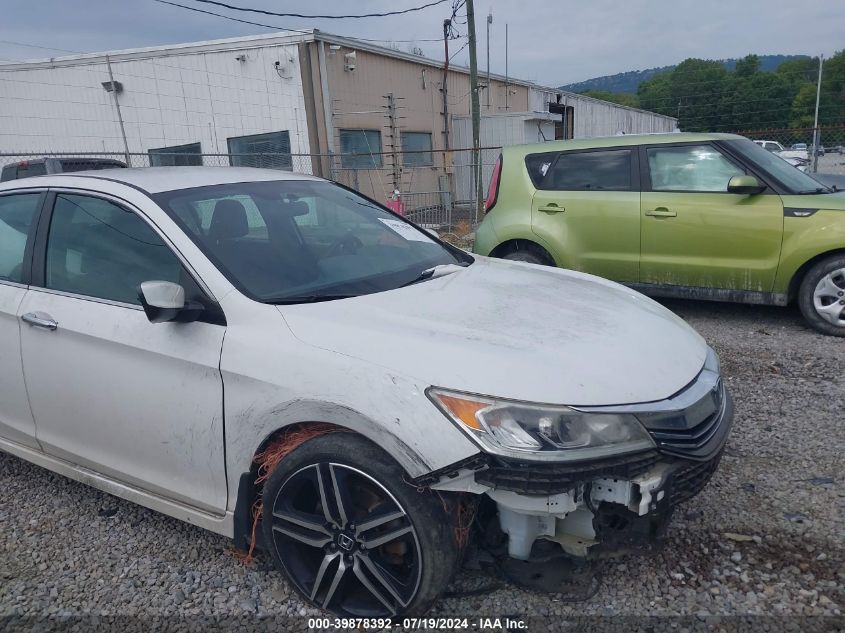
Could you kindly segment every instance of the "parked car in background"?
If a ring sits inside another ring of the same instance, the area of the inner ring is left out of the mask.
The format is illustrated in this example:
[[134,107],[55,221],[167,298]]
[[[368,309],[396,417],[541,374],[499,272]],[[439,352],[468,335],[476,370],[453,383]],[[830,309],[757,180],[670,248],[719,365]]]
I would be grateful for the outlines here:
[[807,161],[810,159],[810,154],[807,148],[807,145],[803,143],[796,143],[789,148],[777,153],[783,158],[788,159],[797,159]]
[[[489,538],[515,559],[546,563],[567,556],[599,557],[661,536],[676,506],[698,493],[716,470],[731,426],[733,410],[715,352],[683,320],[646,297],[596,276],[468,255],[355,192],[317,178],[275,170],[181,167],[42,176],[0,186],[0,449],[80,481],[229,537],[245,548],[257,532],[277,568],[309,603],[341,615],[371,618],[423,613],[443,591],[456,568],[476,509],[491,520]],[[260,500],[261,520],[254,533],[253,509]]]
[[777,155],[740,136],[721,134],[675,134],[631,136],[557,142],[505,148],[495,167],[485,217],[476,232],[474,251],[479,254],[562,267],[603,276],[655,296],[682,297],[779,305],[797,302],[807,322],[822,333],[845,337],[845,196],[792,166]]
[[42,175],[72,172],[118,168],[125,168],[127,164],[118,160],[105,158],[81,157],[51,158],[47,157],[21,161],[4,166],[0,172],[0,182]]
[[810,165],[810,160],[808,159],[784,156],[782,153],[775,154],[780,157],[785,161],[803,172],[806,172]]
[[765,149],[769,151],[776,152],[780,152],[784,151],[784,147],[780,143],[776,141],[764,140],[754,140],[753,142],[759,145]]

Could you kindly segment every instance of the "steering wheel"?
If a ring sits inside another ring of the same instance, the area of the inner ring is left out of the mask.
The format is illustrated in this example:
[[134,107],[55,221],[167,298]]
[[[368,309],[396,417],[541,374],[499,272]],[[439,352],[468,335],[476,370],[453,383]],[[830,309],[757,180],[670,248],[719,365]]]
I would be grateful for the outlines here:
[[333,242],[326,252],[326,257],[344,255],[350,255],[355,253],[364,246],[363,242],[351,232],[348,232]]

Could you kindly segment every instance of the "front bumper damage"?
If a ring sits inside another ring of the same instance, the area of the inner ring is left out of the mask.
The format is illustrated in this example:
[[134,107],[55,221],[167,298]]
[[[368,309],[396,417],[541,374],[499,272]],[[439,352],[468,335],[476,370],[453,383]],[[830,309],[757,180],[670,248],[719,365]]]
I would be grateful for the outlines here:
[[[451,472],[438,473],[437,480],[430,484],[433,489],[484,494],[496,504],[501,531],[507,536],[507,548],[510,558],[532,560],[532,551],[538,541],[556,542],[570,556],[593,558],[611,555],[654,542],[664,535],[674,507],[698,494],[717,469],[733,421],[733,404],[720,379],[709,385],[697,380],[676,396],[662,403],[638,406],[642,421],[655,441],[655,449],[635,454],[584,462],[540,463],[508,459],[486,455],[456,466]],[[656,408],[661,415],[653,416]]]

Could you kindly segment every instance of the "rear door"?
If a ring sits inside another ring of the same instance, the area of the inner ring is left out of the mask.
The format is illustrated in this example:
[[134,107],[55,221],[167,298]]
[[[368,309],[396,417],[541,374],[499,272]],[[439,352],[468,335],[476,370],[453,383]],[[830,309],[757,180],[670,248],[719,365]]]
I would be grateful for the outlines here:
[[24,383],[20,344],[20,330],[17,317],[18,309],[24,299],[29,281],[31,255],[36,225],[45,193],[40,191],[0,193],[0,437],[37,449],[35,427]]
[[641,148],[641,162],[646,173],[642,198],[642,242],[640,266],[640,282],[648,284],[763,292],[772,290],[779,260],[783,229],[783,206],[780,197],[771,190],[757,195],[728,194],[727,185],[731,177],[748,173],[744,165],[712,143],[688,143],[673,145],[657,145]]
[[224,459],[223,394],[219,364],[225,327],[208,322],[151,324],[139,304],[137,289],[142,281],[161,280],[183,284],[188,299],[196,300],[200,287],[173,249],[143,215],[116,199],[77,191],[60,191],[50,194],[35,243],[32,285],[20,306],[22,353],[27,388],[37,428],[37,437],[45,452],[144,490],[215,513],[224,512],[227,500]]
[[627,147],[548,154],[528,155],[526,164],[536,187],[532,202],[532,229],[552,250],[558,264],[563,267],[597,275],[618,281],[637,282],[640,244],[640,191],[636,149]]

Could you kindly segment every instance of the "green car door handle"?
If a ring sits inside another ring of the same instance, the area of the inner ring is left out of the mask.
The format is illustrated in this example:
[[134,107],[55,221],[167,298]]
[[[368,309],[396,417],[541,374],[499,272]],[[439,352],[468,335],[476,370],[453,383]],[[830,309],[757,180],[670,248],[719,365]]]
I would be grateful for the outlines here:
[[648,216],[659,217],[677,217],[677,212],[668,209],[664,207],[659,207],[652,210],[646,210],[644,214]]
[[549,203],[547,206],[539,207],[539,211],[546,213],[552,214],[566,211],[565,208],[557,205],[556,203]]

